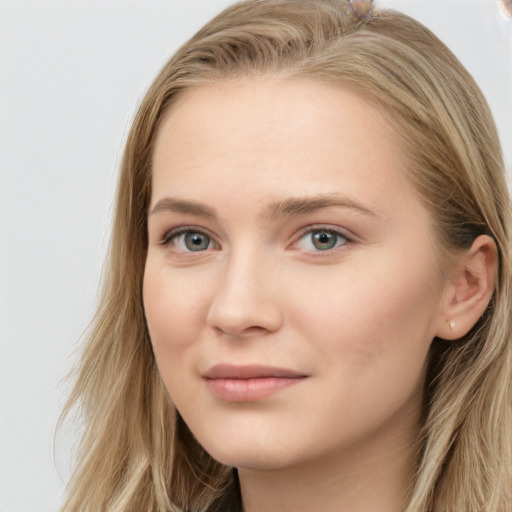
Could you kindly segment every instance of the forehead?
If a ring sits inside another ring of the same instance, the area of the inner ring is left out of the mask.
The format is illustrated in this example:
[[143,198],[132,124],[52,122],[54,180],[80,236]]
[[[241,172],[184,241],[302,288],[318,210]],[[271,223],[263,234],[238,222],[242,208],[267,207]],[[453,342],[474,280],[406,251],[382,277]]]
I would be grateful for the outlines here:
[[396,206],[397,195],[409,197],[415,193],[407,182],[398,138],[386,120],[386,115],[359,95],[347,89],[305,80],[290,79],[251,78],[211,84],[193,88],[186,92],[165,116],[158,132],[153,155],[153,204],[165,193],[189,196],[202,200],[216,195],[222,200],[224,190],[233,202],[233,191],[249,200],[266,197],[272,200],[287,194],[295,196],[307,194],[339,192],[353,196],[364,203],[375,203],[376,208]]

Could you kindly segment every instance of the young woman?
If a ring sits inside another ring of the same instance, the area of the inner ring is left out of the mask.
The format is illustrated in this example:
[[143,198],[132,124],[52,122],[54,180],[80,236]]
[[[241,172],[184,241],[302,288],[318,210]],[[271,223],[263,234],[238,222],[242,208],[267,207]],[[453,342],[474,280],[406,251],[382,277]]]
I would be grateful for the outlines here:
[[79,459],[63,511],[197,511],[503,512],[511,508],[510,206],[500,146],[488,106],[470,75],[434,34],[409,17],[390,11],[361,13],[342,0],[249,0],[225,10],[183,46],[164,68],[145,97],[130,132],[122,166],[109,264],[102,300],[83,355],[68,411],[77,406],[83,411],[84,429]]

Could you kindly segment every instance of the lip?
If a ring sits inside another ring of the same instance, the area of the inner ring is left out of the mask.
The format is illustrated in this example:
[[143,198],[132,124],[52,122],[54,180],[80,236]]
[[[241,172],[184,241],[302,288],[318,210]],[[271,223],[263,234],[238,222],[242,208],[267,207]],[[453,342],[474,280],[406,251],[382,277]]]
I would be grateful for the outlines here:
[[203,376],[208,388],[216,397],[229,402],[252,402],[266,399],[284,389],[299,383],[306,379],[307,375],[289,369],[257,365],[244,365],[240,366],[227,364],[218,364],[209,369]]

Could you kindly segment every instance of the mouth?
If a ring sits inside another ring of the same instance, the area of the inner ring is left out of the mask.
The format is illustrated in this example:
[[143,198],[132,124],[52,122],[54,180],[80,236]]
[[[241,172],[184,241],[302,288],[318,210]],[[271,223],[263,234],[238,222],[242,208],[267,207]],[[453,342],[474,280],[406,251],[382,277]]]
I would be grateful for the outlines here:
[[239,366],[224,364],[218,364],[209,369],[203,376],[207,386],[214,396],[228,402],[253,402],[266,399],[284,389],[304,381],[308,376],[304,374],[288,369],[255,365]]

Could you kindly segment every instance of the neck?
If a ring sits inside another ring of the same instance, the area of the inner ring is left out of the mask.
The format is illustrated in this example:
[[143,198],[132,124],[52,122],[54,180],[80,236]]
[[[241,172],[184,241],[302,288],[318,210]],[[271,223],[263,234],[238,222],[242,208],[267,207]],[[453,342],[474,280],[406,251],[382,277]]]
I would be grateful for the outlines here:
[[245,512],[312,512],[396,512],[404,509],[417,458],[417,443],[418,423],[417,418],[406,427],[397,430],[396,425],[385,427],[374,435],[372,439],[365,439],[363,444],[356,443],[351,447],[319,457],[314,461],[302,462],[290,467],[273,470],[239,469],[240,488]]

